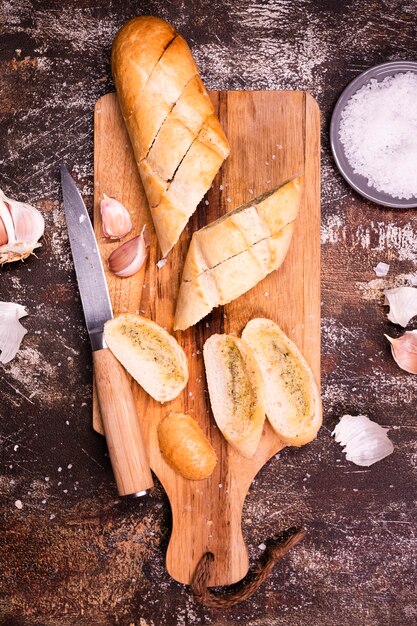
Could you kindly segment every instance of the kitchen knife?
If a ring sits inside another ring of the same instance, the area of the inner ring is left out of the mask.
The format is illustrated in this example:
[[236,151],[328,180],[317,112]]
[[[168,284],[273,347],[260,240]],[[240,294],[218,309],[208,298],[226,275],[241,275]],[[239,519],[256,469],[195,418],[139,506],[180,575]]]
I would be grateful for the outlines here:
[[70,174],[65,166],[61,164],[61,180],[65,214],[72,253],[86,324],[92,346],[95,380],[101,415],[113,470],[119,495],[124,496],[138,497],[148,493],[153,484],[149,463],[143,442],[133,394],[125,370],[106,346],[104,338],[104,323],[113,317],[112,309],[106,280],[92,225],[83,200]]

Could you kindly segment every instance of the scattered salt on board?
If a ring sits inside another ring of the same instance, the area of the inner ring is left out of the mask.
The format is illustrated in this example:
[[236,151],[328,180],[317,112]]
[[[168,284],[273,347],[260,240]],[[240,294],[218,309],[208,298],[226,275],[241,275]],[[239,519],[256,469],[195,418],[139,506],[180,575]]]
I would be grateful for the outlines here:
[[417,195],[417,73],[407,72],[386,77],[381,83],[373,79],[356,92],[349,100],[341,115],[339,134],[347,159],[354,171],[368,179],[368,185],[395,198],[410,199]]

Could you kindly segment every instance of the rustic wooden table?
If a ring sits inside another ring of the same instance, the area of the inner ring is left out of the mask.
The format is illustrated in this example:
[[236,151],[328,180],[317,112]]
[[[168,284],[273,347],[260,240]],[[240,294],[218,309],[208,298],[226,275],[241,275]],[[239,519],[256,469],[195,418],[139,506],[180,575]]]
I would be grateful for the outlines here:
[[[364,69],[387,60],[415,59],[417,52],[415,33],[417,0],[335,2],[319,0],[128,2],[5,0],[0,8],[0,104],[1,156],[0,186],[8,194],[34,202],[46,216],[47,230],[37,258],[1,268],[0,299],[22,302],[30,312],[24,323],[29,331],[17,358],[0,370],[1,451],[1,571],[0,624],[4,626],[213,625],[300,626],[405,626],[417,623],[415,584],[416,541],[415,537],[416,417],[417,377],[401,372],[392,360],[383,333],[399,333],[387,320],[382,295],[383,288],[404,283],[417,273],[417,219],[413,211],[388,211],[370,204],[350,190],[335,168],[329,150],[328,129],[332,108],[345,85]],[[91,210],[93,187],[93,106],[98,97],[113,89],[109,68],[109,50],[117,28],[136,13],[160,15],[173,23],[188,40],[209,89],[307,89],[317,98],[323,114],[322,185],[322,383],[325,420],[317,441],[302,449],[286,449],[261,470],[244,507],[243,527],[253,561],[262,553],[263,542],[288,525],[301,522],[309,531],[308,538],[287,557],[250,601],[227,611],[212,611],[195,604],[187,588],[169,579],[163,563],[170,529],[169,504],[159,484],[150,498],[122,503],[117,497],[104,441],[91,430],[91,356],[68,245],[58,183],[58,163],[69,162]],[[329,433],[343,413],[366,414],[388,427],[396,449],[393,455],[367,470],[348,463]],[[380,261],[391,263],[387,278],[377,279],[372,268]]]

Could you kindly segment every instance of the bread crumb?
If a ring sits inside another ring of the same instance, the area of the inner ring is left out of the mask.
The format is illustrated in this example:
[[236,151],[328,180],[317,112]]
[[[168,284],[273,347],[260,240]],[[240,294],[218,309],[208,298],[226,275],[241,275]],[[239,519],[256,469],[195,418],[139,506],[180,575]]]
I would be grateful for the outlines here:
[[20,511],[23,507],[23,505],[21,501],[21,500],[16,500],[15,503],[15,507],[19,509]]
[[265,297],[268,297],[269,295],[269,291],[265,291],[264,294]]
[[227,197],[226,200],[226,202],[230,203],[232,201],[230,197]]

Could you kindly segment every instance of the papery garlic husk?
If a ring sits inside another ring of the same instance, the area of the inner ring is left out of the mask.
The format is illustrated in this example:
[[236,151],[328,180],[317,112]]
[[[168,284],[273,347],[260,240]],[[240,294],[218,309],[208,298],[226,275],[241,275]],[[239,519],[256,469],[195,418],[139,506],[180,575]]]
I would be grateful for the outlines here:
[[360,466],[369,466],[381,460],[392,453],[394,448],[386,433],[389,431],[371,420],[366,416],[360,415],[357,416],[345,415],[342,417],[332,433],[335,437],[336,442],[340,443],[344,447],[343,451],[346,455],[346,459]]
[[392,338],[385,334],[385,336],[390,343],[393,357],[400,368],[409,373],[413,374],[417,374],[417,330],[410,331],[406,331],[401,337],[396,338]]
[[18,320],[28,314],[22,305],[10,302],[0,302],[0,363],[6,364],[14,358],[20,347],[21,342],[27,331]]
[[34,250],[42,245],[38,242],[44,232],[45,224],[42,214],[34,207],[26,203],[18,202],[9,198],[0,190],[0,264],[26,259]]
[[136,273],[142,266],[147,258],[149,243],[149,237],[145,224],[140,234],[121,245],[112,252],[108,259],[108,265],[110,270],[116,275],[120,277],[129,277]]
[[386,299],[384,304],[389,305],[390,309],[388,316],[387,316],[390,321],[405,328],[413,317],[417,315],[417,288],[408,286],[406,286],[383,290]]
[[125,206],[115,199],[104,194],[100,204],[100,209],[102,220],[103,233],[106,238],[116,239],[120,239],[127,235],[132,229],[132,222],[128,211]]

